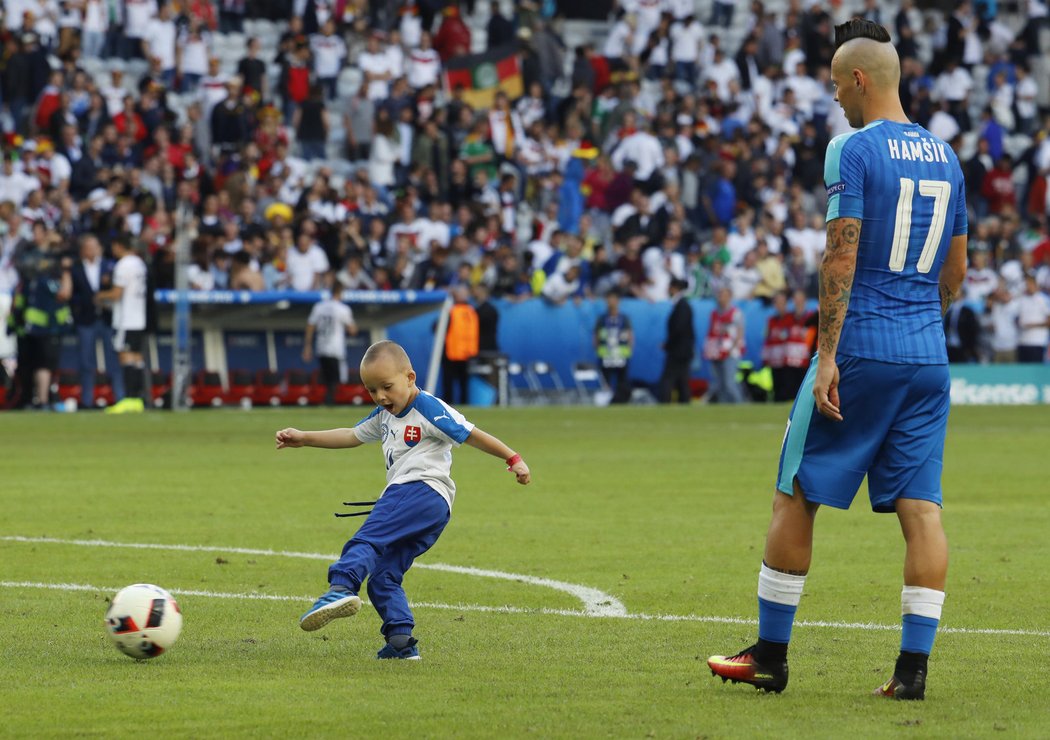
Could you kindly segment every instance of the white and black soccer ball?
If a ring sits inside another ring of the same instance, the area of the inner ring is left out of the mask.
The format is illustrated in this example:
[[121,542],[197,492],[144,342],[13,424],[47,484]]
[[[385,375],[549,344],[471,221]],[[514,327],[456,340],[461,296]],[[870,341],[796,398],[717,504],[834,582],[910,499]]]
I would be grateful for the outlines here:
[[182,627],[182,615],[178,604],[168,591],[153,584],[133,584],[119,591],[113,598],[105,618],[107,632],[115,645],[121,652],[135,659],[149,659],[159,656],[171,648],[179,637]]

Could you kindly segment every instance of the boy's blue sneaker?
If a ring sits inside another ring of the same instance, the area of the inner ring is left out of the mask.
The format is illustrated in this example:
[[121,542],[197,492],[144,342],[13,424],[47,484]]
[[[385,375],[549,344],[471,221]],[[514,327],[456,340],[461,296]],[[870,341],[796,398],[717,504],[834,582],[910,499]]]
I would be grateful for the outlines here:
[[360,598],[355,594],[344,591],[329,591],[316,600],[310,609],[300,618],[300,626],[305,631],[314,631],[320,629],[334,619],[352,616],[358,612],[362,603]]
[[377,653],[377,659],[392,659],[421,660],[417,646],[417,642],[414,638],[409,645],[402,649],[398,649],[388,643]]

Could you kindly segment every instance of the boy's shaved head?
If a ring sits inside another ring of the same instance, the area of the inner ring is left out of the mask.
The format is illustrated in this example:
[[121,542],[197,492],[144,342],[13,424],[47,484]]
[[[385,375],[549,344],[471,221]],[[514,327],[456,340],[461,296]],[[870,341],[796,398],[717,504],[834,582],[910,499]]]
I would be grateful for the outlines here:
[[847,73],[851,70],[858,69],[865,73],[873,83],[881,89],[897,88],[900,80],[900,61],[895,47],[889,42],[882,42],[864,37],[857,37],[843,43],[835,53],[832,63],[832,68],[840,68]]
[[394,365],[397,370],[411,371],[412,367],[410,359],[402,346],[390,340],[382,340],[371,345],[366,351],[361,362],[362,366],[369,365],[383,359],[389,359]]

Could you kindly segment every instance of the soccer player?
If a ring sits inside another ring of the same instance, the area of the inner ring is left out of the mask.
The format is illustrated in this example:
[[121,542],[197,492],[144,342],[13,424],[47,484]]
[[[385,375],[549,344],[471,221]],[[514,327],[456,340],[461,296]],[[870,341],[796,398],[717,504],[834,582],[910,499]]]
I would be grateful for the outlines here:
[[848,509],[865,475],[873,511],[897,513],[906,544],[901,648],[892,677],[874,693],[897,699],[924,699],[928,661],[942,609],[947,566],[947,543],[940,519],[942,462],[950,389],[942,315],[959,294],[966,269],[967,224],[963,176],[952,148],[906,118],[898,94],[900,60],[885,28],[856,18],[836,28],[836,47],[831,69],[837,100],[856,131],[834,138],[826,152],[825,177],[828,194],[827,245],[820,271],[818,351],[793,406],[782,449],[772,517],[758,583],[758,643],[731,657],[712,656],[707,663],[715,676],[779,693],[788,683],[787,650],[794,618],[810,565],[814,519],[820,504]]
[[304,362],[310,362],[314,354],[314,337],[317,343],[316,354],[319,363],[322,382],[326,389],[325,405],[332,406],[335,402],[336,390],[342,378],[342,367],[346,357],[347,335],[356,336],[358,332],[350,307],[342,301],[342,286],[338,281],[334,281],[330,297],[314,305],[308,318],[304,339],[302,358]]
[[355,615],[362,603],[357,594],[366,577],[369,598],[383,621],[381,631],[387,643],[377,654],[378,659],[419,659],[417,640],[412,636],[414,619],[402,587],[402,578],[417,557],[431,548],[447,524],[457,488],[451,478],[452,448],[464,443],[505,460],[509,469],[523,486],[531,481],[530,471],[523,458],[498,439],[473,425],[451,406],[415,386],[416,375],[402,346],[386,339],[369,346],[360,365],[361,380],[378,406],[354,427],[308,432],[288,427],[275,433],[277,449],[307,446],[332,449],[357,447],[367,442],[381,443],[387,471],[387,485],[365,522],[343,548],[341,557],[328,570],[329,588],[299,620],[304,631],[318,630],[334,619]]
[[112,406],[106,409],[104,413],[140,413],[144,410],[149,381],[145,353],[148,348],[148,330],[147,311],[149,298],[147,265],[132,245],[128,236],[118,235],[112,241],[113,253],[117,260],[112,277],[113,287],[96,293],[95,300],[98,304],[113,303],[113,314],[114,342],[124,379],[125,397]]

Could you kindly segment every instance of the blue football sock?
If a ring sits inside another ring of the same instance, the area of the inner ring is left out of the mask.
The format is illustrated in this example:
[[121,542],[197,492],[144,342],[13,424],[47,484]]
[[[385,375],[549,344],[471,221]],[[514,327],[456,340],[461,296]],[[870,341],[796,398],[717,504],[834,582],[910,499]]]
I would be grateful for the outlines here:
[[931,653],[939,621],[935,619],[906,613],[902,618],[901,652],[920,653],[926,655]]
[[798,607],[774,602],[759,597],[759,621],[758,634],[760,639],[770,642],[786,644],[790,641],[793,622]]

